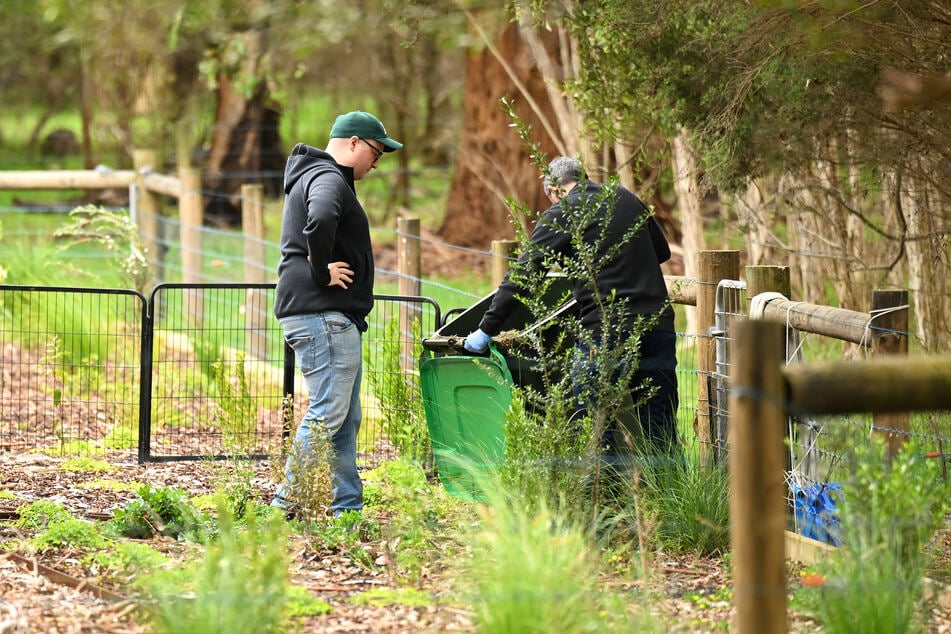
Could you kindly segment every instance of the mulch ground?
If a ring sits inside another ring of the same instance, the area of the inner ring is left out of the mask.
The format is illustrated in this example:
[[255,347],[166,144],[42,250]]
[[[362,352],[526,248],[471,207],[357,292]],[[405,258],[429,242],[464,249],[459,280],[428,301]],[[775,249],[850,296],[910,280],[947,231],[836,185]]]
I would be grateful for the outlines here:
[[[387,562],[387,544],[376,542],[363,543],[378,564],[369,570],[338,553],[321,551],[301,537],[293,543],[292,581],[331,605],[330,614],[309,618],[300,624],[299,632],[332,633],[367,632],[475,632],[471,612],[446,599],[451,584],[436,561],[419,588],[434,598],[426,607],[356,605],[351,599],[367,591],[401,587]],[[109,587],[78,564],[83,553],[28,553],[22,550],[0,554],[0,634],[35,632],[88,633],[146,633],[135,603],[123,594],[122,588]],[[221,472],[201,462],[153,463],[115,462],[116,470],[105,474],[63,471],[61,459],[39,454],[0,454],[0,491],[12,493],[15,499],[0,499],[0,519],[15,519],[17,507],[40,498],[63,503],[74,515],[94,520],[107,518],[134,496],[139,484],[180,488],[195,496],[213,492]],[[731,583],[723,561],[717,558],[673,557],[655,554],[651,563],[653,573],[650,581],[606,580],[608,585],[626,586],[639,601],[651,596],[651,609],[670,632],[701,632],[724,631],[730,627],[733,611],[727,590]],[[272,475],[268,462],[256,463],[252,483],[260,492],[260,502],[267,503],[273,492]],[[928,632],[951,633],[951,609],[935,608]],[[0,547],[25,536],[8,522],[0,522]],[[791,612],[790,632],[818,632],[816,624]],[[152,545],[173,556],[189,552],[173,540],[158,538]],[[132,485],[128,487],[102,486],[105,481]],[[790,583],[799,583],[793,573]]]
[[[82,553],[27,553],[22,550],[0,556],[0,634],[31,632],[96,633],[145,633],[134,602],[123,595],[122,588],[113,588],[87,573],[79,563]],[[440,598],[451,585],[435,566],[423,583],[423,589],[436,599],[424,607],[354,605],[352,598],[370,590],[400,587],[387,571],[385,544],[364,543],[370,554],[378,553],[377,567],[370,571],[337,553],[319,552],[302,541],[295,551],[292,571],[294,582],[330,604],[333,610],[327,615],[308,618],[301,626],[300,632],[474,632],[471,612]],[[76,516],[98,521],[112,516],[113,512],[135,497],[134,490],[141,484],[179,488],[197,496],[214,491],[216,472],[201,462],[188,462],[140,464],[129,462],[114,463],[116,470],[107,474],[63,471],[62,459],[39,454],[1,454],[0,459],[0,490],[13,494],[16,499],[0,499],[0,519],[15,519],[17,507],[41,498],[61,503]],[[661,585],[668,600],[661,611],[675,621],[693,625],[674,626],[670,631],[707,631],[728,620],[731,610],[729,601],[714,601],[700,610],[689,595],[721,593],[728,582],[720,561],[689,558],[655,561],[662,576]],[[269,464],[257,463],[252,484],[261,491],[261,502],[268,502],[273,491]],[[28,536],[5,521],[0,528],[0,544]],[[159,538],[152,544],[167,553],[175,554],[175,541]],[[131,484],[128,488],[101,485],[105,481]]]

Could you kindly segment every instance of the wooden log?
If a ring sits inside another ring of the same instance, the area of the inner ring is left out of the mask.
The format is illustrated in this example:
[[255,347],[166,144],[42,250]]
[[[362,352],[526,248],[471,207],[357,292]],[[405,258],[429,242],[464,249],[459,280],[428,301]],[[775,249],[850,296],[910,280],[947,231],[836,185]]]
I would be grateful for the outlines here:
[[[241,204],[243,237],[244,271],[245,282],[253,284],[261,284],[269,281],[266,260],[263,193],[263,186],[259,184],[246,184],[241,186]],[[247,288],[245,301],[246,343],[248,353],[257,358],[263,359],[267,350],[267,323],[270,311],[267,301],[267,292],[260,288]]]
[[143,149],[133,151],[133,163],[135,167],[136,179],[135,183],[137,192],[135,208],[131,210],[134,216],[133,220],[137,226],[141,242],[146,251],[146,257],[153,274],[154,281],[161,281],[164,276],[163,258],[161,240],[159,234],[159,226],[160,202],[158,197],[144,185],[144,175],[159,167],[160,160],[158,151]]
[[788,400],[792,407],[800,411],[818,414],[843,414],[867,412],[895,412],[951,409],[951,355],[938,355],[920,358],[885,358],[862,362],[829,362],[787,367],[783,371],[787,386]]
[[[191,169],[182,171],[183,192],[179,199],[181,256],[182,264],[182,283],[193,284],[202,282],[203,266],[202,238],[203,220],[203,210],[201,186],[201,176],[198,170]],[[203,295],[201,289],[193,289],[185,292],[186,310],[193,323],[201,324],[203,319]]]
[[127,188],[136,180],[136,172],[132,170],[105,170],[57,170],[43,171],[29,170],[0,172],[0,189],[13,190],[27,190],[44,189],[48,190],[67,189],[120,189]]
[[777,292],[788,298],[791,294],[790,273],[789,266],[746,266],[745,271],[745,277],[747,284],[747,298],[751,299],[762,292]]
[[172,176],[155,173],[148,173],[143,176],[143,186],[149,190],[155,193],[175,198],[180,198],[184,190],[182,180],[176,177]]
[[854,343],[867,345],[870,340],[868,330],[869,314],[851,310],[792,301],[776,299],[768,303],[764,309],[764,318],[781,322],[801,331],[835,338]]
[[731,549],[733,554],[734,580],[735,631],[739,634],[781,633],[787,631],[785,579],[785,535],[786,515],[784,471],[784,433],[786,414],[783,402],[784,388],[781,367],[784,362],[783,326],[774,322],[741,320],[736,323],[734,358],[731,369],[729,452]]

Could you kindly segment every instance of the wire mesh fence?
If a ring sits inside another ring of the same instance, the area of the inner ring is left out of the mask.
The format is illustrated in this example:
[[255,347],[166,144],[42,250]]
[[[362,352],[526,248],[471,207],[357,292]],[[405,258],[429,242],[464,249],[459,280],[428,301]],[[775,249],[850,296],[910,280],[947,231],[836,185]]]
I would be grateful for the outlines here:
[[142,324],[145,306],[144,297],[133,291],[52,287],[5,286],[0,289],[0,349],[2,353],[0,389],[0,450],[14,452],[42,449],[59,453],[90,453],[97,450],[132,452],[136,446],[140,396]]
[[[63,287],[0,286],[0,370],[0,451],[13,453],[40,450],[60,455],[96,455],[104,453],[117,460],[165,461],[216,458],[229,455],[272,457],[281,454],[286,433],[291,433],[306,407],[306,395],[291,351],[285,346],[280,325],[271,313],[274,287],[268,284],[169,284],[156,287],[148,299],[133,291]],[[370,466],[396,453],[386,434],[395,423],[419,415],[423,408],[412,380],[420,331],[434,330],[441,317],[438,305],[428,298],[379,295],[364,338],[364,424],[357,442],[362,462]],[[393,406],[379,391],[405,383],[404,398]]]

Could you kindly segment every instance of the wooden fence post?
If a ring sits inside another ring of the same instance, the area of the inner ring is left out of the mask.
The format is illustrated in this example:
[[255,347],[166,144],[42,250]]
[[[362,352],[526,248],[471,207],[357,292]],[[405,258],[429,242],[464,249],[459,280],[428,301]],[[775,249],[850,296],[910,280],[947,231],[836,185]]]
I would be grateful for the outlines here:
[[[908,334],[909,323],[908,290],[873,290],[868,330],[871,340],[871,348],[875,357],[882,355],[908,355]],[[889,458],[895,457],[907,439],[910,430],[909,423],[909,416],[907,412],[892,413],[874,412],[873,417],[873,428],[885,435],[887,454]]]
[[[188,284],[202,282],[202,254],[203,205],[201,187],[201,176],[199,171],[194,169],[186,169],[181,171],[182,191],[179,199],[180,241],[182,268],[182,282]],[[200,323],[203,316],[203,296],[200,290],[184,293],[187,314],[193,317],[196,323]]]
[[[758,266],[747,266],[744,271],[747,284],[747,301],[764,292],[774,292],[782,294],[785,298],[790,299],[791,289],[790,267],[786,266],[760,265]],[[785,468],[791,471],[793,463],[792,452],[794,440],[794,435],[792,427],[784,424],[786,441],[789,447],[784,460]],[[783,366],[787,360],[787,344],[788,340],[785,326],[779,338],[782,345],[783,355]]]
[[[269,280],[266,260],[263,194],[263,186],[259,184],[244,184],[241,188],[241,206],[243,234],[244,272],[245,282],[253,284],[265,283]],[[266,290],[250,287],[246,292],[245,309],[247,339],[246,343],[248,353],[263,359],[266,353],[266,325],[270,309],[265,304]]]
[[791,293],[790,270],[788,266],[746,266],[745,271],[745,277],[747,284],[747,298],[749,299],[763,292],[780,292],[784,297],[789,298]]
[[[413,296],[421,296],[421,257],[420,224],[419,218],[410,216],[402,216],[397,219],[399,291],[400,295]],[[401,335],[404,342],[401,358],[401,365],[406,372],[415,368],[416,362],[414,353],[415,339],[413,335],[413,325],[421,317],[419,304],[414,303],[400,302],[399,326]]]
[[786,517],[784,468],[785,386],[782,370],[784,359],[783,324],[767,321],[738,320],[736,324],[734,354],[731,366],[731,387],[729,401],[731,415],[729,463],[730,481],[730,520],[734,575],[735,632],[739,634],[782,633],[787,631],[785,580],[785,535]]
[[500,285],[511,266],[515,251],[518,243],[513,240],[493,240],[491,245],[492,257],[492,272],[493,284],[496,289]]
[[158,152],[154,150],[139,149],[133,151],[133,162],[135,170],[136,205],[133,211],[141,242],[146,251],[146,258],[153,272],[153,278],[156,283],[160,283],[164,277],[164,247],[159,231],[160,198],[144,185],[145,173],[152,171],[157,171],[161,166]]
[[701,464],[709,464],[715,455],[713,442],[715,438],[714,425],[718,403],[715,381],[716,363],[715,340],[709,335],[716,324],[715,306],[717,284],[724,279],[736,280],[739,276],[739,252],[730,250],[722,251],[706,250],[699,253],[699,276],[696,296],[698,339],[698,395],[695,429],[698,438]]

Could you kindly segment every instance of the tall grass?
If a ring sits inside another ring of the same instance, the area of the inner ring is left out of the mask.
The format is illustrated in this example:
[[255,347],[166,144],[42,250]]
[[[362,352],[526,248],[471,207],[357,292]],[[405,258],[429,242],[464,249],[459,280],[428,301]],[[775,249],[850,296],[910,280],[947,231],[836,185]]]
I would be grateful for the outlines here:
[[151,601],[147,604],[153,633],[160,634],[217,634],[223,632],[239,634],[263,634],[289,631],[286,613],[289,591],[289,560],[284,523],[279,519],[263,522],[250,521],[246,526],[237,526],[225,508],[219,510],[219,526],[218,539],[210,545],[202,558],[184,571],[157,575],[145,581]]
[[584,527],[549,509],[543,499],[528,505],[522,496],[507,492],[497,483],[483,483],[490,502],[479,510],[480,521],[475,530],[460,539],[472,549],[460,565],[458,581],[470,599],[478,631],[516,633],[557,632],[567,634],[586,632],[643,632],[660,631],[649,614],[636,608],[637,603],[599,584],[600,566],[596,549],[591,548],[591,536]]

